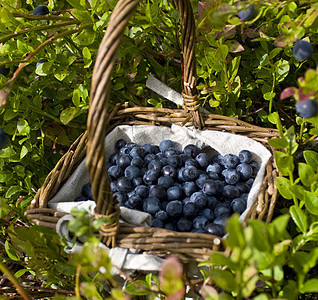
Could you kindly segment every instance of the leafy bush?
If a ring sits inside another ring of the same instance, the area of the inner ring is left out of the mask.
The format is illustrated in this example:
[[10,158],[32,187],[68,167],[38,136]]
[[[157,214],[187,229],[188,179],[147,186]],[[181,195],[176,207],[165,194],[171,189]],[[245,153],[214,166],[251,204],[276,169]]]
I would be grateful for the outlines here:
[[[48,2],[49,15],[32,15],[33,10],[40,2],[3,0],[1,4],[0,25],[0,92],[1,100],[0,125],[7,137],[7,143],[0,151],[0,190],[1,242],[1,271],[7,274],[19,291],[24,290],[9,275],[13,269],[16,277],[25,280],[30,276],[44,289],[96,299],[111,297],[117,299],[125,298],[127,292],[133,295],[158,295],[172,299],[183,298],[187,284],[198,296],[208,299],[268,299],[275,298],[296,299],[299,295],[317,293],[317,242],[318,236],[317,151],[318,117],[303,119],[295,114],[295,102],[317,97],[318,75],[317,63],[318,5],[313,1],[260,1],[242,2],[235,1],[203,2],[192,1],[197,25],[196,48],[198,87],[204,107],[213,113],[236,117],[263,127],[278,127],[280,138],[270,140],[270,145],[276,149],[275,158],[279,172],[278,187],[280,195],[273,222],[269,225],[256,220],[250,221],[245,229],[233,216],[228,225],[227,252],[213,254],[210,260],[202,264],[208,269],[202,270],[203,279],[193,282],[183,274],[182,267],[174,258],[168,258],[160,275],[148,274],[144,280],[136,280],[123,274],[130,283],[122,290],[111,274],[111,266],[107,253],[97,247],[98,241],[94,236],[94,230],[99,223],[93,225],[86,215],[78,212],[74,231],[90,236],[82,252],[69,261],[63,250],[64,244],[53,231],[29,224],[22,215],[46,176],[69,146],[85,129],[92,73],[97,51],[116,1],[92,1],[73,0]],[[146,78],[150,72],[180,93],[182,64],[180,56],[179,16],[172,4],[166,0],[141,1],[123,36],[112,78],[110,105],[127,101],[134,104],[170,107],[175,106],[145,89]],[[307,59],[293,54],[294,45],[300,39],[311,43],[314,52]],[[239,11],[247,9],[254,5],[251,16],[243,21],[237,15]]]

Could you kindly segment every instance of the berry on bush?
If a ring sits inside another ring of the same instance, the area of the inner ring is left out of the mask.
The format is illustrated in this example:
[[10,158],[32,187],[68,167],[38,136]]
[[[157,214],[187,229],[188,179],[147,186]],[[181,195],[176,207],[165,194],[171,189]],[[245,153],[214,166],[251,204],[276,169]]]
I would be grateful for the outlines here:
[[253,16],[255,9],[253,4],[250,5],[250,6],[243,10],[240,10],[237,15],[240,19],[242,21],[248,20],[249,19]]
[[317,103],[314,98],[309,98],[309,99],[302,101],[298,101],[296,105],[296,112],[303,118],[309,118],[314,117],[317,113]]
[[35,15],[40,16],[49,14],[49,10],[47,6],[45,5],[39,5],[33,9],[33,15]]
[[292,49],[294,57],[298,60],[304,60],[309,58],[313,52],[313,49],[312,45],[308,42],[304,40],[298,40],[294,45],[293,49]]

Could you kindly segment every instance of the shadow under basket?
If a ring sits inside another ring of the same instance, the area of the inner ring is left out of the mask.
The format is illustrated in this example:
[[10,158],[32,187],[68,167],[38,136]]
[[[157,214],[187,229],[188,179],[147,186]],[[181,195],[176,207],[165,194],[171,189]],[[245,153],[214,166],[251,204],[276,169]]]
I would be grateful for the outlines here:
[[[101,225],[100,238],[103,243],[110,247],[118,246],[124,248],[131,248],[138,249],[145,253],[151,253],[163,257],[175,255],[183,262],[195,261],[200,262],[208,259],[213,251],[222,251],[222,238],[210,234],[178,232],[157,228],[147,228],[120,222],[120,211],[117,202],[113,197],[108,179],[106,165],[106,154],[104,143],[105,136],[119,125],[140,125],[169,126],[173,124],[186,127],[193,126],[200,130],[209,130],[222,131],[246,136],[261,143],[272,153],[274,152],[268,144],[268,139],[280,136],[277,130],[255,126],[231,117],[203,113],[200,109],[199,95],[196,89],[195,56],[194,52],[195,38],[195,24],[192,9],[189,0],[175,0],[175,5],[180,14],[182,55],[183,63],[183,109],[175,109],[129,106],[128,103],[116,105],[110,108],[107,104],[111,72],[115,63],[115,54],[121,37],[129,19],[139,1],[135,0],[119,0],[114,10],[98,52],[93,74],[87,127],[87,131],[77,139],[49,174],[25,214],[29,220],[35,224],[55,229],[57,221],[66,214],[47,207],[49,200],[53,197],[86,156],[86,164],[93,190],[93,197],[96,203],[95,217],[107,216],[112,222]],[[277,197],[277,177],[278,173],[272,156],[267,164],[263,181],[257,199],[248,212],[245,218],[245,222],[249,219],[262,219],[269,223],[272,217]]]

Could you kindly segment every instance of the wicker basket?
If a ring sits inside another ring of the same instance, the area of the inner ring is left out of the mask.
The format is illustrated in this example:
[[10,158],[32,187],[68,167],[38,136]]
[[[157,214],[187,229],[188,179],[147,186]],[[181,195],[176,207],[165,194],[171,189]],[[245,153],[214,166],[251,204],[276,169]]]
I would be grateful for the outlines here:
[[[217,130],[244,135],[260,142],[272,151],[267,144],[268,139],[279,135],[277,130],[258,127],[234,118],[211,114],[200,113],[199,95],[196,89],[195,54],[194,50],[195,38],[195,23],[191,6],[190,0],[175,0],[175,4],[180,14],[183,64],[183,94],[184,104],[183,109],[171,109],[147,107],[131,107],[127,104],[118,104],[110,109],[107,104],[111,74],[115,61],[116,52],[122,35],[128,21],[139,1],[135,0],[119,0],[114,10],[106,32],[99,49],[93,73],[87,129],[74,143],[49,174],[26,212],[27,218],[36,224],[55,229],[57,221],[65,214],[52,209],[48,208],[48,202],[73,172],[86,155],[87,161],[86,165],[88,170],[93,190],[93,197],[96,203],[95,216],[107,216],[113,221],[102,226],[100,232],[101,241],[108,246],[119,246],[125,248],[134,248],[163,257],[174,254],[183,262],[192,261],[202,261],[208,259],[211,253],[221,249],[222,241],[219,237],[207,234],[195,233],[182,233],[156,228],[147,228],[119,222],[120,212],[117,202],[113,199],[106,173],[105,151],[103,142],[107,134],[118,125],[146,125],[167,126],[167,124],[174,124],[184,126],[194,126],[200,129]],[[245,220],[252,218],[265,219],[270,222],[277,197],[277,190],[276,183],[277,171],[274,165],[273,159],[269,159],[263,183],[257,200],[249,211]]]

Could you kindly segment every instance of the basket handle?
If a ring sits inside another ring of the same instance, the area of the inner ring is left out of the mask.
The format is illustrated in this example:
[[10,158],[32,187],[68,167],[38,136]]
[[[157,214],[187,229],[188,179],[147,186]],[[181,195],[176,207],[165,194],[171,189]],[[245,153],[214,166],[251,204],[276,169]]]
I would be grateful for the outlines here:
[[[111,79],[111,74],[114,64],[121,37],[127,24],[139,1],[140,0],[119,0],[111,16],[106,32],[99,48],[93,73],[87,126],[88,130],[87,157],[86,165],[88,170],[92,185],[93,193],[93,197],[96,203],[95,213],[108,216],[113,220],[112,224],[108,224],[109,237],[103,241],[107,244],[114,244],[119,218],[119,208],[112,196],[110,190],[105,161],[105,156],[104,141],[109,123],[109,116],[107,110],[107,101]],[[182,31],[181,41],[183,64],[183,83],[182,90],[184,108],[191,112],[194,125],[201,129],[203,122],[199,110],[200,105],[198,100],[199,96],[196,87],[196,74],[195,53],[194,49],[195,41],[195,23],[190,0],[174,0],[176,6],[179,12]]]

